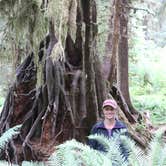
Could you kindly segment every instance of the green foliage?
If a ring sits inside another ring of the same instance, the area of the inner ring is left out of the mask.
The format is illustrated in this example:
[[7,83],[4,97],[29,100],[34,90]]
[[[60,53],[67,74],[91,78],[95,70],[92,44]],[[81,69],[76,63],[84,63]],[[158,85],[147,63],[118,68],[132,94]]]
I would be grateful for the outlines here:
[[150,143],[149,145],[149,149],[147,151],[147,159],[149,163],[149,165],[156,166],[156,165],[158,166],[162,166],[166,165],[166,155],[163,154],[166,153],[166,145],[163,140],[163,134],[164,130],[162,129],[161,129],[159,130],[158,131],[153,139]]
[[123,136],[120,136],[122,141],[125,146],[125,148],[129,150],[129,157],[128,159],[130,164],[131,162],[131,165],[136,166],[146,166],[143,164],[145,160],[145,155],[142,149],[136,145],[134,141],[129,138],[122,135]]
[[[44,162],[36,162],[30,161],[32,162],[28,161],[23,161],[21,165],[22,166],[46,166]],[[0,161],[0,166],[12,166],[10,165],[14,166],[18,166],[20,165],[13,164],[12,162],[12,164],[6,161]]]
[[[155,136],[149,144],[147,148],[148,149],[143,150],[136,145],[135,142],[128,137],[123,134],[126,131],[122,130],[114,135],[115,136],[109,139],[101,135],[93,135],[89,136],[89,139],[95,139],[105,146],[108,152],[104,153],[105,152],[100,152],[91,148],[87,145],[79,142],[73,139],[73,140],[66,141],[66,142],[58,146],[57,146],[55,151],[50,157],[48,162],[34,162],[24,161],[22,162],[22,166],[39,166],[37,165],[44,166],[44,165],[51,166],[78,166],[82,165],[91,166],[112,166],[110,165],[127,166],[129,162],[133,166],[162,166],[166,165],[166,145],[163,141],[163,134],[164,130],[160,130],[156,132]],[[122,141],[125,148],[127,148],[129,152],[128,162],[124,160],[123,156],[121,154],[119,146],[119,141]],[[0,166],[9,165],[11,165],[10,164],[4,161],[0,161]],[[15,130],[17,126],[16,125]]]
[[[3,150],[6,144],[15,136],[19,134],[19,131],[22,125],[19,125],[15,126],[6,131],[0,138],[0,155]],[[45,165],[44,162],[35,162],[23,161],[22,164],[22,166],[43,166]],[[4,161],[0,161],[0,166],[4,166],[11,165],[11,163]],[[18,165],[12,164],[13,166],[17,166]]]
[[28,161],[23,161],[21,165],[22,166],[45,166],[45,163],[43,162],[36,162],[30,161],[32,162]]
[[61,145],[58,146],[56,150],[52,155],[49,160],[51,160],[47,163],[51,166],[55,165],[58,166],[71,166],[71,165],[75,166],[82,165],[82,164],[88,166],[99,166],[104,165],[102,166],[110,165],[110,166],[112,165],[108,158],[106,158],[106,156],[104,154],[92,149],[87,145],[85,145],[75,140],[70,140]]
[[4,133],[0,138],[0,153],[1,153],[7,142],[8,143],[12,138],[12,137],[19,134],[19,129],[20,129],[22,125],[18,125],[16,126],[12,128],[11,128]]
[[144,132],[146,128],[146,127],[144,123],[139,123],[136,125],[136,129],[135,130],[140,133]]
[[[60,0],[62,1],[53,0],[49,1],[48,5],[44,3],[46,3],[46,1],[36,0],[16,0],[11,3],[10,1],[2,0],[1,0],[0,5],[2,9],[0,12],[1,15],[5,16],[6,24],[6,30],[7,28],[6,34],[7,38],[11,38],[11,35],[17,42],[18,43],[24,36],[24,42],[28,39],[30,43],[33,47],[38,47],[39,42],[42,40],[48,31],[48,24],[49,20],[53,20],[55,24],[56,34],[58,41],[62,42],[64,47],[65,43],[64,42],[66,38],[67,34],[67,32],[74,38],[75,38],[76,28],[76,18],[77,4],[76,0]],[[42,9],[41,5],[44,5]]]
[[121,155],[121,152],[119,144],[121,142],[120,135],[122,135],[127,131],[125,130],[121,130],[121,131],[114,134],[114,136],[108,139],[103,136],[99,135],[93,135],[89,136],[90,139],[94,139],[96,140],[106,147],[107,153],[105,154],[108,159],[109,159],[111,163],[112,161],[112,165],[125,166],[125,165],[127,166],[128,164],[128,163],[125,159],[123,155],[122,153]]
[[49,165],[65,166],[69,166],[74,165],[74,166],[83,165],[81,164],[88,166],[108,166],[114,165],[123,166],[127,166],[127,161],[126,161],[121,153],[119,145],[119,135],[125,131],[121,131],[120,133],[115,134],[113,138],[108,139],[105,137],[101,135],[93,135],[89,136],[89,139],[95,139],[105,146],[108,152],[107,153],[101,152],[98,151],[91,148],[87,145],[76,141],[77,140],[72,140],[68,141],[61,145],[59,145],[53,154],[50,158]]
[[77,140],[71,140],[64,143],[58,146],[55,152],[50,158],[49,165],[64,166],[69,166],[73,165],[75,166],[79,165],[94,166],[106,166],[110,165],[111,166],[112,164],[120,166],[120,165],[124,166],[128,164],[124,160],[121,154],[120,155],[120,150],[118,144],[116,143],[120,140],[122,141],[124,145],[129,151],[129,155],[128,162],[133,166],[164,166],[166,163],[166,155],[165,157],[166,150],[166,146],[164,142],[163,143],[162,135],[163,131],[158,131],[153,139],[149,144],[148,148],[144,151],[136,145],[134,141],[127,137],[122,134],[123,130],[119,133],[115,134],[113,138],[109,139],[106,138],[100,135],[92,135],[88,137],[91,139],[95,139],[105,146],[108,152],[106,153],[99,152],[90,148],[86,145],[76,141]]
[[48,29],[48,27],[46,26],[48,22],[46,18],[42,12],[40,8],[40,6],[42,2],[39,0],[26,0],[28,1],[20,0],[11,1],[1,0],[0,3],[1,8],[0,12],[0,16],[3,17],[3,20],[5,24],[3,30],[2,28],[3,36],[3,43],[5,40],[5,48],[9,48],[4,51],[7,52],[11,52],[13,48],[12,49],[12,45],[15,41],[15,46],[19,45],[19,47],[23,47],[25,50],[25,45],[26,47],[28,43],[30,48],[31,45],[35,51],[38,47],[38,43],[43,39]]
[[152,95],[140,95],[136,96],[136,94],[133,98],[133,103],[135,104],[136,108],[138,108],[140,111],[147,110],[150,112],[152,120],[153,123],[156,124],[166,123],[165,116],[166,118],[166,110],[165,106],[166,100],[165,96],[159,95],[161,94],[157,95],[159,94],[156,94]]
[[166,165],[166,154],[165,156],[166,150],[166,145],[163,140],[163,136],[164,130],[158,130],[151,142],[150,141],[149,145],[145,151],[144,151],[137,146],[135,144],[132,140],[127,138],[123,136],[121,136],[121,138],[126,146],[126,148],[128,148],[130,152],[129,159],[129,163],[132,163],[133,166],[162,166]]
[[[5,161],[0,161],[0,166],[11,166],[11,165],[9,162]],[[13,164],[12,165],[13,166],[17,166],[19,165]]]
[[[165,60],[166,60],[164,52],[166,51],[166,47],[165,43],[163,44],[159,44],[158,40],[165,41],[164,37],[163,32],[160,33],[165,24],[165,21],[161,22],[159,17],[158,12],[163,9],[161,3],[156,1],[145,1],[141,2],[135,2],[135,7],[146,8],[150,13],[143,11],[139,10],[135,13],[131,13],[131,35],[129,42],[130,49],[129,50],[129,73],[130,93],[135,107],[139,110],[149,110],[152,116],[152,123],[162,123],[166,122],[165,118],[166,114],[165,115],[166,109],[165,102],[166,102],[165,98],[166,86],[166,75]],[[160,25],[160,27],[157,26]]]

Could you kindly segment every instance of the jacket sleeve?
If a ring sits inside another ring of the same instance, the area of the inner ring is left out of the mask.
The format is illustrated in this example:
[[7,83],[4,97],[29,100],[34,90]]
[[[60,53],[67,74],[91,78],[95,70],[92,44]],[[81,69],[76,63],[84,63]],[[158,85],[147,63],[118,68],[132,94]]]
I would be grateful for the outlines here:
[[[102,152],[106,152],[106,151],[103,145],[98,142],[97,140],[93,139],[88,139],[88,143],[87,143],[90,147],[94,149]],[[93,127],[90,133],[91,135],[96,134],[98,134],[95,128],[96,127]]]

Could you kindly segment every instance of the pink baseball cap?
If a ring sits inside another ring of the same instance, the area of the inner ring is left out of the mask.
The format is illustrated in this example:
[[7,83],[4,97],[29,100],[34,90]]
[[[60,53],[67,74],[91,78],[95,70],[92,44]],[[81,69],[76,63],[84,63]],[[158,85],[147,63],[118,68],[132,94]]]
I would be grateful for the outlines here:
[[103,107],[102,105],[103,109],[105,106],[110,106],[114,108],[115,110],[117,108],[117,104],[114,100],[110,99],[105,100],[103,103]]

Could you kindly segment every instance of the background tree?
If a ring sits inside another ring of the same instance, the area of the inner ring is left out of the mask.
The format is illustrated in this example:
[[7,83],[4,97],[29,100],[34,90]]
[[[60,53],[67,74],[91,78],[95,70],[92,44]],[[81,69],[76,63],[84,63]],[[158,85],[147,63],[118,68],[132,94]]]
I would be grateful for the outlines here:
[[[103,73],[109,73],[107,77],[109,81],[111,86],[115,83],[118,89],[119,90],[115,90],[115,86],[112,95],[116,98],[122,109],[125,113],[128,118],[129,121],[133,123],[135,120],[131,115],[130,113],[134,114],[138,114],[138,113],[134,108],[132,105],[130,98],[129,92],[128,71],[128,25],[129,7],[128,9],[129,4],[128,1],[115,1],[117,0],[113,1],[113,10],[110,17],[109,21],[110,29],[106,45],[106,53],[104,61]],[[108,50],[112,51],[111,52],[111,55],[107,53],[110,53]],[[115,92],[118,91],[119,95]],[[109,37],[112,36],[112,38]]]
[[129,90],[129,79],[128,72],[129,74],[128,67],[128,23],[129,11],[129,7],[128,9],[129,4],[128,0],[124,1],[119,1],[121,8],[119,9],[121,9],[119,13],[120,17],[120,37],[118,49],[117,67],[117,85],[122,93],[123,96],[128,107],[130,112],[133,114],[134,114],[138,113],[133,106],[130,99]]

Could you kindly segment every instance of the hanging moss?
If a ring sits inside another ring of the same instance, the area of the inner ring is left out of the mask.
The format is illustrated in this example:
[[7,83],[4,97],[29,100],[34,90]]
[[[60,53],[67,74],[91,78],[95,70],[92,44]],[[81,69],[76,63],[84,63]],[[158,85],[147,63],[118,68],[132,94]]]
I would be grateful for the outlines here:
[[51,0],[48,5],[48,17],[53,18],[53,20],[55,24],[56,33],[55,36],[58,36],[58,41],[61,42],[63,47],[64,47],[66,38],[67,36],[67,34],[68,32],[74,41],[76,37],[76,20],[77,4],[76,0],[63,0],[59,1],[55,0]]

